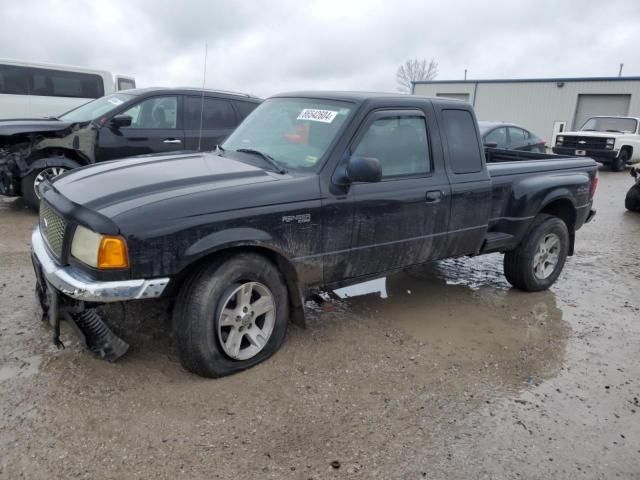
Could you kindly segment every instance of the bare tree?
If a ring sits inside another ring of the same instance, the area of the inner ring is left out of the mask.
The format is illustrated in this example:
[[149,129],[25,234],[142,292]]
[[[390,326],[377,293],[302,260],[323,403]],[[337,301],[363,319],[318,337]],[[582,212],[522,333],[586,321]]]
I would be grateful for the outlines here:
[[438,64],[432,59],[428,61],[425,59],[414,59],[412,60],[408,60],[398,67],[396,74],[397,89],[400,91],[410,93],[412,88],[412,81],[433,80],[437,75]]

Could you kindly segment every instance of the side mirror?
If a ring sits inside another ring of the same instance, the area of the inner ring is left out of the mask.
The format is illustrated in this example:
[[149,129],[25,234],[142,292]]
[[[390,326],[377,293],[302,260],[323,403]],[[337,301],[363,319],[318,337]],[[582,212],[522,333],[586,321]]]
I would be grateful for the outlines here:
[[128,115],[115,115],[111,120],[109,124],[115,128],[127,127],[131,125],[132,121],[132,117]]
[[353,156],[349,160],[346,171],[349,181],[354,182],[364,182],[371,183],[380,181],[382,177],[382,169],[379,159],[372,157],[368,157]]
[[485,142],[484,145],[485,147],[490,148],[497,148],[498,146],[497,142]]

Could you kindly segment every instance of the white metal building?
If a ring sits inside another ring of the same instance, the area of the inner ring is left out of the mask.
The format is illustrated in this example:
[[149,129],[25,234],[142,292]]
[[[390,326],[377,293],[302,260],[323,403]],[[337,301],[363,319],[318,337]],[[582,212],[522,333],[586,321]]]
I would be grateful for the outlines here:
[[595,77],[587,78],[517,79],[493,80],[437,81],[421,81],[413,83],[413,93],[417,95],[449,97],[464,100],[472,104],[479,120],[512,122],[521,125],[547,140],[549,147],[556,133],[580,128],[588,116],[600,115],[640,116],[640,77]]

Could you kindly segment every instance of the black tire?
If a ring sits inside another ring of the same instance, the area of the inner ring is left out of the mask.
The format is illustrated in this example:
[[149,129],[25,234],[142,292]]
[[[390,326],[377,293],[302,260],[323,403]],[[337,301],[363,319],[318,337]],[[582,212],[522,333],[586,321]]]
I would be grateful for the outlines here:
[[626,165],[629,158],[629,155],[627,150],[622,150],[619,155],[613,162],[611,165],[611,169],[618,172],[623,171],[626,169]]
[[[182,365],[191,372],[206,377],[219,377],[235,373],[251,367],[265,360],[279,349],[286,335],[289,313],[288,293],[282,276],[274,264],[261,255],[253,253],[244,253],[216,260],[205,267],[183,285],[173,312],[173,326],[176,343]],[[218,322],[225,302],[233,288],[246,282],[258,282],[269,289],[275,304],[275,320],[273,331],[260,351],[252,357],[245,360],[234,359],[225,353],[219,333]]]
[[625,200],[625,206],[627,210],[634,212],[640,212],[640,183],[635,183],[629,190],[626,195]]
[[39,207],[40,200],[35,188],[36,180],[41,173],[53,170],[58,173],[54,175],[49,174],[48,177],[53,178],[56,176],[69,170],[68,168],[56,166],[57,167],[51,167],[35,170],[21,179],[21,190],[23,199],[26,205],[30,208],[37,211]]
[[[556,281],[564,266],[569,248],[569,235],[567,225],[560,219],[551,215],[539,214],[534,220],[525,238],[516,249],[506,252],[504,259],[504,273],[506,278],[514,287],[524,291],[539,291],[547,289]],[[551,234],[555,234],[559,240],[558,260],[551,274],[543,280],[535,275],[534,260],[541,240]]]

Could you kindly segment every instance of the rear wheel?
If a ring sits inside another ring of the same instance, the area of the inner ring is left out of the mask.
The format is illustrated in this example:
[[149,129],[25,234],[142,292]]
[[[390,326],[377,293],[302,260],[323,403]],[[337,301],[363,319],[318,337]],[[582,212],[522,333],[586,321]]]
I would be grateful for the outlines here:
[[622,150],[616,159],[615,158],[613,162],[611,165],[612,170],[619,172],[625,170],[627,162],[629,158],[629,154],[628,154],[627,150]]
[[635,183],[629,190],[626,195],[625,202],[625,207],[630,211],[636,212],[640,212],[640,183]]
[[22,178],[21,185],[22,194],[25,204],[36,211],[39,207],[40,198],[38,188],[41,183],[54,178],[69,170],[68,168],[59,166],[48,167],[34,171]]
[[213,262],[183,286],[174,310],[173,319],[177,346],[183,366],[192,372],[205,377],[219,377],[240,371],[260,363],[279,349],[285,337],[289,313],[287,289],[279,271],[269,260],[257,254],[246,253]]
[[506,253],[504,257],[504,272],[507,279],[514,287],[526,291],[538,291],[547,289],[554,283],[562,271],[569,250],[569,234],[566,224],[559,218],[544,214],[536,217],[524,241],[515,249]]

